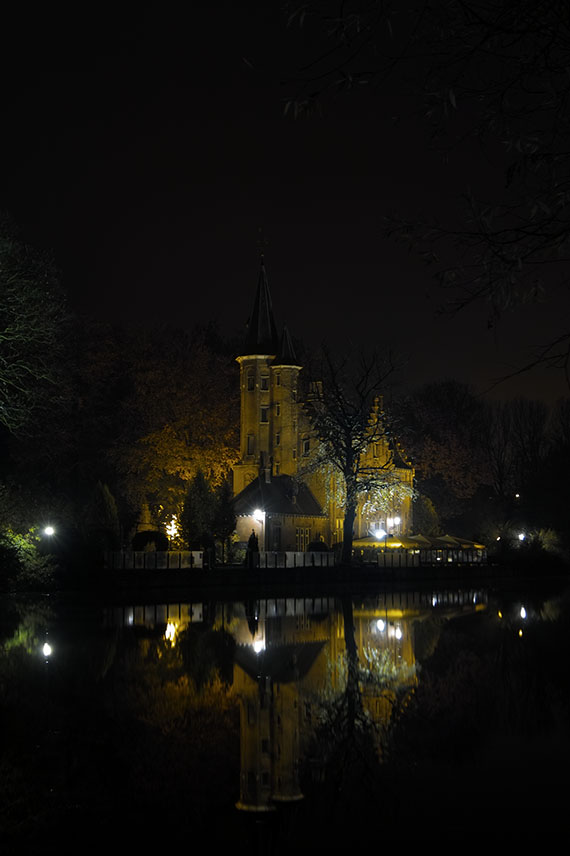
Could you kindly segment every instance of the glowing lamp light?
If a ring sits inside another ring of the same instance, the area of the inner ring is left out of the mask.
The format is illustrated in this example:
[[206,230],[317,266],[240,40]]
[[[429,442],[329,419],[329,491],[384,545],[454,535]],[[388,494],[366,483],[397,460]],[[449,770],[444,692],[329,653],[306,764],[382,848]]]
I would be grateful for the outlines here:
[[253,513],[253,516],[255,520],[262,523],[265,517],[265,512],[260,509],[255,509]]
[[47,642],[43,644],[42,652],[43,654],[46,658],[52,655],[52,647]]
[[521,606],[520,612],[520,616],[522,619],[526,619],[527,615],[527,614],[526,610],[524,606]]
[[262,652],[265,648],[265,644],[263,640],[259,639],[253,643],[253,648],[256,654],[258,654]]
[[169,538],[172,539],[177,537],[180,531],[178,523],[177,516],[173,515],[170,522],[166,527],[166,532]]
[[395,630],[395,635],[396,639],[401,640],[403,635],[402,630],[398,625]]
[[376,626],[379,631],[382,632],[385,630],[385,621],[382,619],[378,619],[376,623]]
[[526,536],[525,535],[524,533],[520,533],[518,534],[518,538],[520,541],[524,541]]
[[43,531],[46,536],[52,536],[55,534],[55,530],[53,526],[49,525],[45,527]]
[[380,540],[385,537],[386,537],[387,534],[383,529],[379,528],[374,533],[376,538]]

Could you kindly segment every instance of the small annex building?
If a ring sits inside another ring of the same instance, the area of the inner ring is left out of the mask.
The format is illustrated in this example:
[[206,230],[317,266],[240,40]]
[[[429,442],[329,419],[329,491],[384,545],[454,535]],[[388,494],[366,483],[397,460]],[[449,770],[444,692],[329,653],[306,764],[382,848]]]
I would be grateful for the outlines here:
[[[237,517],[237,538],[245,546],[252,531],[257,535],[260,551],[305,551],[318,545],[330,548],[342,543],[344,512],[331,485],[331,471],[312,471],[308,463],[318,444],[304,407],[299,380],[302,367],[297,359],[290,334],[285,326],[279,335],[275,321],[265,265],[262,257],[253,305],[241,353],[236,358],[240,368],[240,457],[233,469],[234,510]],[[369,507],[371,503],[361,502],[355,524],[355,537],[367,536],[380,530],[400,535],[411,532],[411,499],[405,496],[393,507],[380,512]],[[379,467],[389,466],[401,480],[413,486],[414,469],[404,458],[400,449],[392,449],[386,440],[370,451]]]

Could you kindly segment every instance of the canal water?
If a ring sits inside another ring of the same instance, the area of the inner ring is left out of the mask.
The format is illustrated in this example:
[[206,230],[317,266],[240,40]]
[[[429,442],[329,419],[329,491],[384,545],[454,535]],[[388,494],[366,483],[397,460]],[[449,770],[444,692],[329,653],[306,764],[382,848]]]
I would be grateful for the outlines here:
[[81,852],[100,847],[150,851],[181,847],[231,853],[295,853],[344,850],[349,847],[436,843],[450,849],[461,842],[527,842],[540,833],[541,843],[556,842],[565,822],[570,749],[569,600],[563,584],[527,586],[512,580],[508,587],[447,585],[360,591],[244,591],[242,595],[216,588],[210,591],[101,595],[4,596],[0,602],[1,784],[0,853],[48,851]]

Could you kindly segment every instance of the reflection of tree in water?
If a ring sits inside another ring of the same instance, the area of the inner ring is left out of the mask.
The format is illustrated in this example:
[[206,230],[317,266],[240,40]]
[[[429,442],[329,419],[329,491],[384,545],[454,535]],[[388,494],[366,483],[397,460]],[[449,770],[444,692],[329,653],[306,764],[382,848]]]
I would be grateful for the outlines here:
[[[405,664],[396,666],[389,652],[364,646],[359,656],[356,640],[352,598],[348,595],[342,597],[345,655],[340,663],[332,664],[340,678],[335,690],[317,706],[315,733],[306,757],[304,781],[305,803],[305,830],[314,826],[309,818],[322,815],[323,823],[317,836],[321,844],[327,840],[335,847],[351,838],[363,843],[369,835],[371,840],[377,839],[377,827],[372,822],[389,813],[392,800],[389,784],[383,771],[382,759],[393,711],[403,703],[415,681],[415,669]],[[371,695],[382,702],[380,716],[372,716],[366,700]]]

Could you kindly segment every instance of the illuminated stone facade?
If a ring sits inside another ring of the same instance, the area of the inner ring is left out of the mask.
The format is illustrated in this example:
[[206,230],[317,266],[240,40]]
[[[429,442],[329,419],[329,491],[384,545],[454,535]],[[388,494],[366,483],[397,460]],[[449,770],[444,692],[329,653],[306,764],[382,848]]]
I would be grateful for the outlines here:
[[[262,259],[254,303],[242,352],[237,358],[240,368],[240,459],[233,469],[234,504],[238,519],[237,529],[239,540],[246,542],[252,531],[257,535],[260,548],[272,551],[305,551],[310,544],[323,541],[329,548],[342,541],[344,513],[332,470],[311,472],[310,459],[317,446],[317,439],[312,431],[302,400],[299,379],[302,368],[297,359],[287,327],[278,336],[265,267]],[[355,524],[355,539],[382,529],[398,535],[411,532],[411,499],[399,498],[382,512],[371,510],[372,503],[361,502]],[[397,474],[400,482],[413,485],[413,469],[404,460],[399,449],[389,448],[387,441],[372,444],[367,455],[380,468],[388,467]]]

